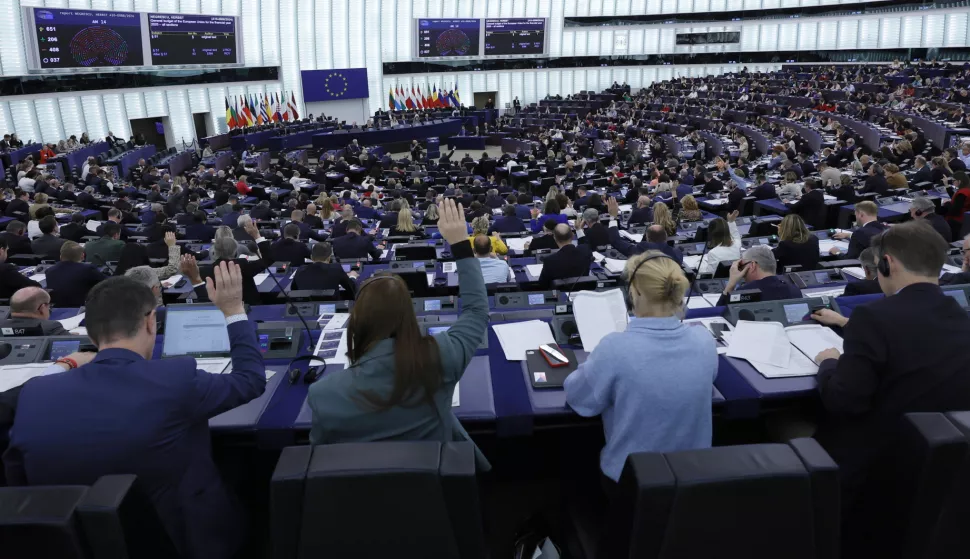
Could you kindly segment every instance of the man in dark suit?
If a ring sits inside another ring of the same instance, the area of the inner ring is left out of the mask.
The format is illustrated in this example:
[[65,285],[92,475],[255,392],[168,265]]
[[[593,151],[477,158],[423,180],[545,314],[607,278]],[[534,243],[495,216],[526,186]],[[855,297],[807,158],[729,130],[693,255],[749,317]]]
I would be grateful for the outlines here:
[[323,229],[323,221],[319,215],[317,215],[317,209],[316,205],[311,203],[307,205],[306,211],[304,216],[303,221],[311,230]]
[[344,299],[355,299],[357,272],[346,273],[340,264],[331,263],[333,252],[331,244],[327,242],[314,244],[311,257],[313,262],[300,268],[294,276],[293,289],[298,290],[335,290],[342,287]]
[[889,186],[885,177],[885,173],[882,166],[878,164],[874,164],[869,167],[868,172],[869,175],[865,182],[864,188],[860,192],[861,194],[874,193],[878,196],[885,196],[889,190]]
[[29,238],[26,234],[26,225],[22,222],[18,220],[13,220],[7,224],[6,230],[0,234],[0,238],[6,242],[8,256],[20,254],[33,254]]
[[[156,298],[149,288],[130,278],[111,278],[93,289],[86,306],[86,329],[100,351],[84,366],[82,374],[51,374],[30,379],[20,390],[9,449],[4,456],[8,482],[19,485],[90,485],[104,474],[123,472],[137,475],[141,493],[151,501],[180,557],[232,558],[241,549],[244,522],[211,457],[208,419],[260,396],[265,387],[265,371],[252,324],[247,319],[241,297],[242,279],[238,266],[222,264],[213,285],[207,287],[209,296],[226,319],[232,372],[214,375],[197,368],[195,360],[187,357],[155,361],[150,360],[156,340]],[[138,417],[137,421],[119,424],[118,417]],[[70,370],[75,363],[51,366]]]
[[57,261],[60,257],[60,250],[65,241],[57,235],[58,231],[58,225],[56,219],[53,215],[47,215],[40,220],[38,225],[42,235],[30,243],[34,254],[42,255],[44,260],[52,260]]
[[4,213],[5,216],[10,217],[15,217],[26,218],[29,211],[29,193],[16,188],[15,192],[14,199],[9,202]]
[[[874,202],[864,201],[855,204],[854,212],[858,228],[850,234],[840,232],[833,235],[835,239],[842,240],[850,238],[848,250],[844,257],[848,259],[855,259],[864,249],[869,247],[871,238],[887,229],[885,224],[877,221],[878,207]],[[830,254],[837,255],[841,251],[836,247],[831,247]]]
[[767,181],[767,179],[764,175],[759,173],[757,177],[758,186],[750,194],[759,200],[763,200],[777,198],[777,193],[773,184]]
[[86,229],[86,218],[79,212],[78,212],[71,215],[71,219],[69,223],[62,227],[60,227],[60,236],[62,239],[69,240],[80,243],[83,237],[92,233]]
[[647,196],[638,196],[636,207],[632,212],[628,221],[628,225],[638,225],[648,224],[653,222],[653,213],[650,207],[650,198]]
[[549,218],[544,221],[541,233],[537,236],[533,236],[532,240],[528,243],[527,250],[533,252],[540,250],[553,250],[558,248],[555,239],[553,232],[558,223],[555,219]]
[[883,294],[877,278],[877,263],[873,249],[871,247],[862,251],[858,257],[866,278],[858,281],[849,281],[846,285],[842,296],[848,296],[874,294]]
[[800,290],[783,276],[776,275],[777,271],[777,263],[773,252],[770,247],[762,245],[756,245],[744,252],[740,260],[732,265],[729,272],[729,280],[718,302],[718,306],[726,305],[730,294],[743,278],[743,290],[758,289],[761,293],[761,301],[792,299],[800,299],[802,295]]
[[94,189],[89,187],[78,193],[77,198],[77,204],[83,208],[88,209],[97,209],[100,203],[93,195]]
[[[373,202],[369,197],[363,199],[360,206],[356,210],[357,216],[361,219],[376,219],[381,217],[380,212],[373,208]],[[395,226],[396,224],[396,218],[395,220]]]
[[191,224],[185,226],[185,238],[191,240],[195,240],[203,242],[210,242],[214,237],[214,229],[206,223],[207,219],[206,213],[198,209],[193,215]]
[[952,230],[944,217],[936,213],[936,209],[934,204],[931,200],[924,196],[915,196],[911,203],[910,215],[914,220],[921,219],[929,223],[943,238],[948,243],[952,242]]
[[289,262],[291,266],[296,267],[303,266],[307,258],[311,255],[309,247],[303,242],[299,240],[300,230],[298,226],[295,222],[291,222],[283,228],[283,237],[273,244],[273,252],[275,260]]
[[97,230],[96,234],[100,236],[104,236],[104,229],[107,223],[111,222],[117,224],[119,227],[119,238],[123,241],[127,241],[129,234],[128,228],[123,225],[124,215],[121,211],[116,208],[111,208],[107,213],[108,220],[101,223]]
[[231,211],[227,213],[222,216],[222,224],[231,228],[237,227],[238,223],[238,219],[242,213],[242,206],[238,203],[233,206]]
[[592,259],[591,250],[586,246],[576,246],[572,244],[573,234],[568,224],[558,224],[553,231],[554,238],[558,247],[559,251],[551,255],[543,261],[543,268],[538,281],[540,289],[550,289],[553,281],[568,278],[573,278],[588,275]]
[[595,251],[598,247],[610,245],[608,229],[599,220],[599,211],[593,208],[589,207],[583,211],[582,216],[577,218],[577,231],[578,241],[580,245],[585,245]]
[[47,287],[51,289],[53,302],[59,307],[70,308],[83,306],[88,293],[94,286],[108,278],[93,265],[83,262],[85,256],[84,249],[78,244],[72,241],[65,241],[59,251],[59,262],[49,268],[46,272]]
[[332,244],[333,254],[336,258],[345,259],[365,259],[369,257],[373,260],[380,260],[382,253],[381,247],[375,246],[373,240],[370,236],[363,235],[363,225],[356,219],[350,219],[346,225],[346,234],[332,239]]
[[302,240],[311,239],[318,242],[326,241],[326,235],[321,236],[306,223],[304,221],[304,212],[300,210],[293,210],[290,215],[291,221],[290,223],[295,225],[299,228],[300,234],[298,238]]
[[10,299],[10,318],[0,320],[0,330],[6,335],[9,328],[15,336],[18,330],[24,331],[22,335],[33,335],[29,330],[35,330],[40,335],[46,336],[69,335],[60,322],[50,319],[51,297],[44,289],[36,286],[29,286],[16,291]]
[[814,178],[806,178],[804,181],[805,194],[797,201],[788,203],[790,207],[791,212],[801,217],[809,225],[817,229],[824,229],[826,224],[827,216],[827,207],[825,204],[823,188],[822,190]]
[[7,262],[7,248],[6,241],[0,238],[0,298],[10,298],[17,290],[31,286],[40,287],[40,284],[24,275],[19,272],[17,266]]
[[378,227],[381,228],[392,228],[396,227],[398,219],[400,203],[396,200],[395,200],[387,204],[388,211],[379,217],[380,221]]
[[502,233],[517,233],[526,231],[523,221],[517,217],[515,207],[510,205],[507,205],[502,208],[502,215],[496,218],[488,230],[488,236],[495,232]]
[[269,200],[261,200],[250,212],[251,218],[255,220],[268,220],[275,219],[277,215],[270,206]]
[[920,183],[933,183],[931,168],[927,164],[925,158],[921,155],[914,158],[914,166],[915,172],[910,179],[909,182],[916,189]]
[[[817,380],[823,411],[815,436],[838,465],[842,493],[844,557],[890,555],[882,547],[897,541],[885,535],[904,531],[884,485],[892,467],[891,458],[904,414],[912,412],[944,412],[970,409],[970,355],[964,347],[970,333],[970,318],[956,300],[944,294],[937,283],[949,247],[928,224],[918,221],[896,225],[871,241],[878,264],[878,280],[886,297],[854,308],[850,320],[825,309],[812,316],[824,324],[843,327],[844,353],[830,348],[814,357],[819,366]],[[867,525],[878,525],[878,538],[867,533]]]
[[660,251],[669,256],[679,264],[683,264],[683,253],[678,249],[670,246],[667,241],[667,233],[661,225],[650,225],[644,234],[643,240],[639,243],[634,243],[620,236],[618,227],[611,225],[608,230],[610,245],[628,258],[650,250]]

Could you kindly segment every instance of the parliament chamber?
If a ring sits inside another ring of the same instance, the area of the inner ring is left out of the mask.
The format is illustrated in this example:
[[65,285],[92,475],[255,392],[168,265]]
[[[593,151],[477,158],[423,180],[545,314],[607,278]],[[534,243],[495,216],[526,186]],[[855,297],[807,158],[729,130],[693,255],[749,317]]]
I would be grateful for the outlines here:
[[12,559],[410,557],[459,558],[952,558],[970,556],[970,358],[962,345],[970,338],[970,13],[964,2],[657,0],[428,0],[82,0],[75,2],[0,2],[0,116],[0,557]]

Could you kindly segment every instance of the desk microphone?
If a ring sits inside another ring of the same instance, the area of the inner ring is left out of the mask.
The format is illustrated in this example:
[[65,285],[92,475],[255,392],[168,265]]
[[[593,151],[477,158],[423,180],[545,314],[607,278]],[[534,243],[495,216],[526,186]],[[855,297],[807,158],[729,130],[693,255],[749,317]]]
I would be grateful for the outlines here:
[[[705,240],[700,260],[699,260],[697,268],[695,271],[695,279],[688,292],[687,300],[684,304],[684,311],[685,315],[689,307],[689,302],[696,287],[695,285],[697,280],[699,279],[701,266],[703,263],[703,259],[707,252],[709,245],[709,241]],[[646,236],[646,233],[643,234]]]
[[287,291],[283,289],[283,288],[273,272],[269,271],[269,276],[279,288],[285,299],[288,310],[292,310],[300,320],[306,331],[308,337],[307,339],[308,349],[311,353],[310,354],[297,357],[292,361],[297,361],[303,359],[309,359],[313,357],[312,352],[312,337],[310,328],[302,315],[296,307],[290,298]]
[[747,309],[743,309],[738,312],[738,320],[756,321],[756,316],[752,311]]

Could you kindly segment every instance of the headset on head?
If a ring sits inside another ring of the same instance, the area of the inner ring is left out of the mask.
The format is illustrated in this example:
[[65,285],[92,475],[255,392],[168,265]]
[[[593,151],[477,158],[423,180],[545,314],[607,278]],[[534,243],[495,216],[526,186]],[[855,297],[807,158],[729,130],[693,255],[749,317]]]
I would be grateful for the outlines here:
[[887,256],[883,255],[879,260],[877,264],[877,269],[880,274],[885,277],[889,278],[891,273],[889,261]]
[[[676,264],[676,261],[668,255],[661,252],[654,254],[648,255],[636,265],[627,278],[628,286],[630,288],[634,288],[633,282],[634,282],[636,274],[642,265],[649,261],[660,258],[666,258],[675,262]],[[633,310],[633,302],[629,293],[629,289],[623,291],[624,299],[628,310]]]

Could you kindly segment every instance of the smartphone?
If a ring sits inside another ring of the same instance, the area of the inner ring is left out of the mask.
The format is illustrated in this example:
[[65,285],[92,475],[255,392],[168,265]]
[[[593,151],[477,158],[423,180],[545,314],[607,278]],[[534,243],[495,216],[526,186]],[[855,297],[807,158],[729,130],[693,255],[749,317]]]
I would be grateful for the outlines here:
[[569,364],[568,358],[561,352],[558,344],[542,344],[539,348],[542,355],[551,367],[558,367],[565,366]]

